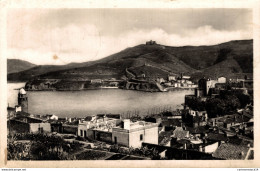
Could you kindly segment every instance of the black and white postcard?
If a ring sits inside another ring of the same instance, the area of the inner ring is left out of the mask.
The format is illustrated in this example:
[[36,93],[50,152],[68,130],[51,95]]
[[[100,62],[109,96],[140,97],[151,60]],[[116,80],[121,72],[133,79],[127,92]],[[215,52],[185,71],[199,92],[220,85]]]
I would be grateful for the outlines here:
[[212,5],[194,1],[182,5],[177,1],[159,1],[150,1],[136,2],[128,6],[121,1],[108,2],[68,1],[63,2],[58,1],[49,3],[20,1],[13,4],[9,1],[3,4],[3,13],[1,22],[5,24],[2,29],[1,68],[1,137],[1,163],[5,167],[11,166],[26,167],[138,167],[250,167],[259,166],[259,130],[259,118],[257,110],[259,103],[257,91],[257,76],[259,72],[259,46],[259,12],[255,5],[259,5],[258,1],[223,1],[224,3]]

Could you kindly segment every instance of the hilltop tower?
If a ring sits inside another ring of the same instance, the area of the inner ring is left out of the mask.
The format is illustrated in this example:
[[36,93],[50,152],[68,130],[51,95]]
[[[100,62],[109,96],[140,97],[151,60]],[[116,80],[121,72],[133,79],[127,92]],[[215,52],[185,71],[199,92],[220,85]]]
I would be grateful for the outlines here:
[[20,105],[22,109],[22,111],[28,113],[28,98],[26,92],[22,87],[19,91],[18,96],[18,105]]

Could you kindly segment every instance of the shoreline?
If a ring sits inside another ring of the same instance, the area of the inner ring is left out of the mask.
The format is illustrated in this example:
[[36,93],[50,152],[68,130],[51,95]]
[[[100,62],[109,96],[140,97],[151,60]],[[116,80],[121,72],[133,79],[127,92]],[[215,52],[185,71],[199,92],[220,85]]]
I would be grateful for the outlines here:
[[[101,89],[108,90],[120,90],[118,89],[122,90],[135,91],[147,92],[152,93],[159,93],[159,92],[161,93],[166,92],[188,90],[192,90],[196,88],[182,88],[178,87],[169,89],[165,91],[161,91],[157,90],[158,91],[152,90],[138,90],[128,89],[117,87],[110,87],[112,88],[105,87],[107,88],[103,87],[101,87],[99,88],[82,89],[73,90],[67,89],[58,89],[60,90],[54,89],[37,89],[33,90],[29,89],[24,89],[27,91],[31,92],[35,92],[39,91],[43,92],[46,91],[44,92],[60,91],[82,91],[99,90],[103,90]],[[20,89],[16,89],[14,90],[18,90]]]
[[[33,91],[31,92],[40,91],[59,91],[85,91],[94,90],[111,89],[117,89],[128,90],[139,91],[152,93],[159,92],[165,92],[176,91],[189,90],[193,90],[197,87],[167,87],[163,88],[163,91],[159,89],[128,89],[125,87],[115,87],[102,86],[98,87],[85,88],[77,89],[68,89],[70,88],[64,89],[47,88],[45,89],[24,89],[27,91]],[[18,84],[22,83],[26,84],[26,82],[8,82],[8,84]],[[19,90],[21,88],[16,88],[15,90]],[[22,88],[25,88],[25,85],[21,87]]]

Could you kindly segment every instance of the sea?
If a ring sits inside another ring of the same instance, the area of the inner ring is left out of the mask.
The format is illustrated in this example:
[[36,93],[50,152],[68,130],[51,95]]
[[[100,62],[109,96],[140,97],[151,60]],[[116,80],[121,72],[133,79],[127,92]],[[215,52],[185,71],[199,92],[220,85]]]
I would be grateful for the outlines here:
[[[185,95],[194,94],[194,90],[177,90],[166,92],[147,92],[130,90],[114,89],[100,89],[96,90],[76,91],[27,91],[28,101],[28,113],[36,115],[38,114],[42,115],[49,114],[54,114],[60,117],[83,117],[98,114],[106,114],[113,113],[111,114],[133,115],[137,114],[141,116],[151,114],[155,114],[162,111],[171,110],[182,109]],[[25,86],[25,83],[8,83],[8,103],[10,107],[17,105],[17,97],[19,89],[20,88]]]

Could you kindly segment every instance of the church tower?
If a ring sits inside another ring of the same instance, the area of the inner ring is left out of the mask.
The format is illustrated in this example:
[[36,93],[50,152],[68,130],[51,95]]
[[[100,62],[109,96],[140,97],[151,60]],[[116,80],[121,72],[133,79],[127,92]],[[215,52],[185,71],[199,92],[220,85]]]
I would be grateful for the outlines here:
[[18,105],[20,105],[22,109],[22,111],[28,113],[28,98],[26,92],[22,87],[19,91],[18,96]]

